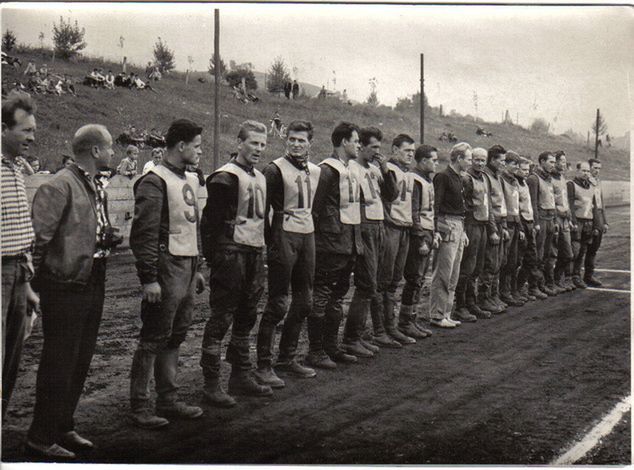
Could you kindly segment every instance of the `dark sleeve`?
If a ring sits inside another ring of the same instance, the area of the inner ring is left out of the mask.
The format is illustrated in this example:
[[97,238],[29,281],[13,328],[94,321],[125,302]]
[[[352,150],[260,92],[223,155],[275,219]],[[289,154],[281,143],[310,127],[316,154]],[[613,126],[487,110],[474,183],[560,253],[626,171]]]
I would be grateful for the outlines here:
[[494,234],[501,235],[498,231],[497,226],[493,212],[491,196],[491,188],[490,183],[487,176],[485,176],[485,180],[487,187],[487,199],[489,219],[487,225],[487,233],[489,237]]
[[473,199],[473,182],[470,176],[463,176],[461,177],[463,189],[465,209],[470,212],[474,210]]
[[444,202],[446,186],[446,175],[443,173],[439,173],[435,175],[433,180],[434,190],[434,226],[437,231],[437,221],[439,213],[440,208]]
[[32,205],[32,220],[35,237],[33,252],[33,264],[36,277],[37,276],[47,252],[48,245],[56,233],[66,208],[67,196],[61,188],[47,184],[43,184],[38,189],[34,197]]
[[575,186],[572,181],[568,181],[567,183],[568,205],[569,203],[570,214],[571,220],[574,225],[578,224],[574,208],[575,194]]
[[217,239],[223,232],[227,218],[227,211],[230,207],[235,206],[238,196],[238,181],[235,175],[225,172],[220,172],[209,176],[206,183],[208,194],[207,202],[202,214],[201,225],[201,236],[202,240],[203,254],[208,261],[210,261]]
[[533,211],[535,222],[537,225],[539,220],[538,213],[539,182],[537,175],[529,175],[526,181],[529,187],[529,191],[531,199],[531,203],[533,207]]
[[396,182],[396,177],[394,173],[386,169],[385,173],[381,168],[381,172],[383,180],[380,187],[381,191],[381,196],[384,201],[393,202],[398,196],[398,188]]
[[130,235],[130,247],[135,257],[137,272],[142,285],[158,281],[158,268],[159,246],[161,219],[166,188],[164,182],[159,176],[152,173],[148,173],[138,181],[134,188],[135,200],[134,217],[132,223]]
[[[506,193],[504,189],[505,185],[509,184],[505,179],[504,177],[500,176],[499,175],[499,179],[501,183],[502,191],[502,200],[504,201],[505,207],[508,211],[508,207],[506,205]],[[503,218],[501,221],[501,224],[504,230],[508,228],[507,223],[507,218]]]
[[322,213],[325,206],[326,199],[329,194],[334,194],[333,191],[338,195],[338,174],[336,170],[328,165],[322,165],[321,169],[319,182],[316,191],[313,203],[313,217],[316,223]]
[[280,169],[276,164],[271,163],[265,167],[263,171],[266,181],[266,195],[265,218],[265,238],[268,244],[270,236],[270,210],[276,211],[283,210],[284,191],[283,180]]
[[422,186],[418,181],[414,180],[412,195],[412,213],[413,227],[420,227],[420,208],[421,202]]

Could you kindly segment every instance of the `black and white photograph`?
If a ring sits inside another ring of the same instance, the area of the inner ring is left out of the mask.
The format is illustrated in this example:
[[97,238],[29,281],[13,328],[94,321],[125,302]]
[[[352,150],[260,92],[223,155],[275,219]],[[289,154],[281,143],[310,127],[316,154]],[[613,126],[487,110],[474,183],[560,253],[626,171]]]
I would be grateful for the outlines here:
[[1,142],[2,466],[38,463],[194,465],[631,466],[631,227],[630,194],[634,60],[634,8],[625,5],[317,3],[15,2],[0,5],[2,138]]

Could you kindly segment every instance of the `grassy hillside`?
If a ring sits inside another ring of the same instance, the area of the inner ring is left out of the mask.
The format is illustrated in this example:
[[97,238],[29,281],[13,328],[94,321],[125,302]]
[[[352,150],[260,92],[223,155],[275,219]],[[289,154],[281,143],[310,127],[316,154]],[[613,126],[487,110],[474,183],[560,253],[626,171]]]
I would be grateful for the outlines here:
[[[213,131],[213,80],[201,84],[194,77],[186,87],[183,74],[171,74],[154,85],[159,94],[125,89],[105,90],[76,85],[78,96],[36,95],[39,111],[37,115],[38,125],[37,140],[33,150],[47,169],[57,168],[63,153],[70,151],[69,141],[77,128],[88,123],[98,123],[106,125],[115,138],[130,122],[138,128],[166,130],[172,120],[178,118],[189,118],[204,126],[203,141],[204,148],[203,169],[207,173],[212,167]],[[282,119],[286,123],[299,118],[312,120],[316,130],[312,151],[313,161],[319,161],[331,152],[330,131],[339,120],[349,120],[362,126],[374,125],[383,129],[387,143],[398,133],[405,132],[418,139],[418,116],[416,110],[400,113],[386,107],[373,108],[363,105],[347,105],[336,100],[321,100],[306,98],[293,101],[271,96],[261,89],[257,93],[261,101],[256,104],[242,104],[233,98],[228,87],[223,85],[221,89],[220,160],[225,162],[234,146],[239,123],[247,119],[255,119],[268,124],[275,110],[279,108]],[[461,140],[476,146],[488,147],[496,143],[535,158],[543,150],[564,149],[572,162],[592,157],[592,150],[563,137],[538,135],[520,127],[491,123],[479,123],[495,136],[487,138],[475,135],[476,123],[463,117],[441,117],[430,109],[426,117],[426,142],[438,146],[442,160],[447,158],[451,144],[439,142],[437,138],[443,131],[452,132]],[[51,63],[50,57],[31,52],[18,54],[24,65],[31,59],[39,66],[46,61],[52,73],[67,73],[79,80],[95,66],[119,72],[119,65],[93,60]],[[604,164],[604,179],[629,180],[629,154],[625,151],[612,148],[600,151]],[[278,138],[270,137],[265,162],[275,159],[283,152],[283,142]],[[9,67],[3,66],[2,73],[3,84],[10,83],[21,75]],[[114,166],[123,155],[123,149],[117,148]],[[149,150],[141,154],[141,164],[149,159]],[[389,152],[389,146],[384,144],[384,152]]]

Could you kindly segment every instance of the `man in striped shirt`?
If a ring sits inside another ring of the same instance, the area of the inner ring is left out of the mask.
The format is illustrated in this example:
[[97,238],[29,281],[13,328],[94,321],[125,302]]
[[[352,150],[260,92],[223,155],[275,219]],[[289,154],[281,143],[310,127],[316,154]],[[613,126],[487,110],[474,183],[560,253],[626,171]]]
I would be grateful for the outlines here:
[[1,182],[1,222],[2,284],[2,357],[3,361],[2,380],[2,417],[4,418],[17,374],[26,324],[27,304],[39,304],[39,298],[32,290],[29,282],[33,273],[31,253],[34,236],[23,176],[16,163],[18,157],[26,155],[33,140],[36,128],[35,111],[35,104],[29,95],[16,92],[10,94],[2,103],[2,143]]

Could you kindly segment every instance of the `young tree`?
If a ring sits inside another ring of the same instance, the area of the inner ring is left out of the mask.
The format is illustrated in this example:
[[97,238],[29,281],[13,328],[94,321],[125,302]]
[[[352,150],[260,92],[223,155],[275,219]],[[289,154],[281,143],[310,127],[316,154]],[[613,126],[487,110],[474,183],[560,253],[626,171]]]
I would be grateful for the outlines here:
[[[224,78],[227,72],[227,68],[226,65],[223,60],[221,56],[219,59],[219,69],[221,78]],[[210,59],[209,68],[208,70],[210,75],[214,76],[215,74],[215,52]]]
[[2,37],[2,48],[5,52],[9,52],[15,47],[16,43],[16,37],[12,30],[7,30]]
[[538,134],[544,135],[548,134],[550,129],[550,125],[545,119],[541,118],[537,118],[535,119],[534,119],[530,126],[530,130]]
[[252,71],[247,68],[239,67],[231,71],[226,74],[225,79],[229,84],[231,86],[240,86],[241,82],[244,77],[245,80],[245,85],[248,90],[256,90],[258,85],[254,75]]
[[282,58],[278,56],[274,61],[271,66],[268,72],[268,79],[267,88],[269,92],[280,92],[284,90],[284,84],[290,81],[290,74]]
[[55,47],[55,54],[60,58],[65,59],[69,59],[79,54],[87,45],[84,40],[85,32],[85,28],[80,28],[76,20],[73,25],[68,18],[66,22],[61,16],[59,24],[53,24],[53,40]]
[[[596,136],[598,133],[598,138],[600,138],[604,135],[605,135],[608,129],[607,124],[602,116],[599,112],[598,116],[598,120],[595,120],[592,125],[592,133]],[[598,122],[598,127],[597,125]]]
[[162,39],[158,36],[158,41],[155,43],[153,53],[155,60],[156,64],[158,64],[161,73],[167,73],[175,68],[174,59],[174,52],[170,50],[166,43],[162,41]]

